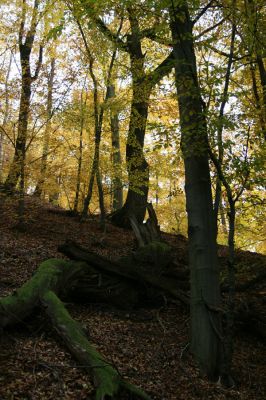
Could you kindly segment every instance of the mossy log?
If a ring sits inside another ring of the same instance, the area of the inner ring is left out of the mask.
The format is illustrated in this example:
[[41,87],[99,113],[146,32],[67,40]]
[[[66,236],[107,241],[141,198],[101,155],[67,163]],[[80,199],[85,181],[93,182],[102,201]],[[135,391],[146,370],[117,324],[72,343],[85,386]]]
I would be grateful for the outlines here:
[[117,395],[127,392],[131,394],[131,398],[150,400],[150,397],[142,391],[136,387],[123,380],[118,371],[102,357],[98,351],[90,344],[80,324],[73,320],[61,301],[53,291],[46,291],[42,296],[41,300],[46,312],[50,318],[53,326],[61,337],[71,353],[85,368],[93,377],[94,383],[96,387],[96,400],[104,400],[108,395],[108,398],[112,398]]
[[119,374],[96,350],[89,342],[80,325],[72,319],[65,307],[58,297],[59,294],[65,296],[78,281],[94,271],[86,262],[77,262],[54,259],[50,259],[42,263],[32,278],[14,293],[4,298],[0,299],[0,327],[3,328],[20,322],[32,313],[34,309],[42,305],[50,318],[53,326],[65,343],[69,350],[79,362],[82,365],[92,374],[96,387],[96,400],[103,400],[107,398],[111,399],[118,394],[122,392],[129,393],[132,399],[144,399],[148,400],[149,396],[133,385],[123,380]]
[[0,299],[0,327],[3,328],[7,326],[15,324],[22,321],[26,317],[32,313],[34,309],[40,305],[40,298],[46,290],[52,290],[58,294],[68,290],[71,286],[75,284],[76,279],[86,273],[87,264],[83,262],[74,262],[55,259],[49,259],[41,264],[33,277],[20,288],[11,295]]

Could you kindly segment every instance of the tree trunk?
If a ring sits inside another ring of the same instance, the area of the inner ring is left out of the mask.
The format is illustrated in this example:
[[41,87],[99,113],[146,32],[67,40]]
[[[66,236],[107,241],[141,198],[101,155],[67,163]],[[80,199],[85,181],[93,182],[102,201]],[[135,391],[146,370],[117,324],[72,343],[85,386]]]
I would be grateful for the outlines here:
[[[230,80],[232,63],[233,63],[234,49],[236,29],[235,23],[233,21],[232,25],[231,36],[230,50],[228,62],[225,76],[225,80],[223,92],[220,106],[218,124],[217,131],[217,135],[218,155],[219,163],[222,164],[224,156],[223,130],[224,126],[224,112],[226,104],[228,100],[228,92]],[[218,176],[217,175],[216,182],[214,201],[214,217],[215,223],[216,239],[219,231],[219,223],[218,216],[221,203],[222,185]]]
[[103,106],[99,102],[98,81],[94,72],[94,60],[88,43],[84,32],[80,22],[77,20],[78,26],[83,39],[87,54],[89,63],[89,70],[91,78],[93,82],[93,94],[94,116],[94,130],[95,134],[94,145],[94,153],[92,167],[90,175],[87,195],[85,198],[82,213],[83,219],[87,215],[90,202],[92,197],[94,180],[96,176],[98,188],[99,196],[99,204],[101,211],[101,219],[104,212],[103,195],[101,179],[100,178],[99,162],[100,156],[100,148],[104,110]]
[[113,223],[119,226],[130,228],[129,216],[135,215],[138,223],[142,223],[145,217],[149,186],[149,168],[143,152],[145,134],[150,94],[153,87],[166,75],[170,73],[173,67],[173,56],[171,52],[153,71],[146,73],[144,68],[145,56],[142,51],[141,42],[145,37],[149,37],[148,33],[140,30],[138,16],[132,4],[127,6],[127,10],[131,32],[127,36],[127,43],[117,39],[101,19],[96,19],[95,21],[99,28],[107,37],[113,41],[114,45],[118,47],[129,54],[131,66],[132,84],[133,97],[132,97],[130,121],[126,149],[126,157],[129,187],[126,200],[124,206],[120,209],[113,213],[111,218]]
[[27,48],[20,46],[20,54],[22,74],[22,86],[20,100],[20,104],[18,124],[18,135],[16,140],[14,157],[10,167],[9,172],[7,178],[5,182],[5,190],[11,193],[13,192],[17,184],[19,177],[21,173],[22,165],[24,163],[26,148],[27,132],[30,109],[31,86],[30,59],[30,54]]
[[256,65],[254,65],[250,64],[250,68],[252,83],[252,87],[255,100],[256,106],[258,112],[258,116],[261,129],[264,139],[266,139],[266,106],[262,103],[259,92],[257,83],[256,74]]
[[47,167],[47,161],[49,149],[50,134],[51,128],[52,111],[53,103],[53,91],[55,72],[55,60],[53,57],[51,60],[51,67],[50,72],[48,78],[48,86],[47,103],[46,116],[47,120],[44,135],[44,139],[42,155],[41,164],[40,177],[37,183],[34,193],[37,196],[41,196],[45,179]]
[[[114,175],[112,183],[113,196],[112,203],[112,209],[115,211],[123,207],[123,194],[122,175],[121,160],[120,143],[119,126],[118,111],[113,112],[111,111],[111,116],[110,121],[111,131],[112,153],[113,175]],[[115,97],[115,85],[109,85],[109,97],[110,99]]]
[[81,170],[82,166],[83,150],[83,136],[84,122],[85,118],[84,114],[87,103],[87,93],[84,103],[83,102],[83,90],[81,91],[80,100],[80,127],[79,146],[78,161],[77,178],[75,196],[74,205],[73,209],[74,213],[77,213],[78,211],[79,198],[81,179]]
[[39,0],[35,0],[29,29],[24,40],[23,39],[24,30],[26,15],[25,4],[22,5],[22,14],[19,35],[19,48],[21,69],[22,77],[18,126],[18,133],[15,146],[15,152],[4,187],[5,191],[8,193],[13,193],[16,186],[20,175],[24,167],[26,156],[26,147],[28,126],[30,111],[31,90],[32,82],[37,79],[42,62],[42,55],[43,49],[40,45],[39,56],[34,77],[31,73],[30,58],[33,46],[38,20],[37,16],[38,14]]
[[126,147],[126,159],[129,185],[126,200],[124,206],[112,215],[112,222],[118,226],[125,227],[130,227],[129,217],[135,215],[138,223],[142,223],[145,217],[148,194],[149,186],[149,168],[143,152],[146,125],[148,113],[149,100],[151,89],[151,85],[145,74],[144,67],[144,57],[141,47],[140,31],[137,18],[134,15],[132,9],[128,10],[131,29],[131,33],[128,37],[128,45],[131,65],[133,98],[132,98],[130,119],[128,135]]
[[188,216],[189,255],[191,290],[191,348],[198,362],[202,373],[206,374],[211,378],[216,378],[219,373],[220,361],[221,340],[220,303],[219,275],[215,234],[215,228],[212,201],[211,185],[208,158],[208,143],[206,123],[197,76],[196,61],[192,37],[192,27],[187,4],[180,5],[175,1],[170,6],[171,26],[175,64],[175,75],[181,127],[181,144],[185,167],[185,181],[186,205]]
[[[2,125],[5,130],[9,117],[9,81],[8,83],[11,70],[12,59],[12,55],[11,54],[9,61],[8,67],[5,79],[5,107],[4,112],[3,121]],[[5,137],[3,132],[1,129],[0,134],[0,183],[2,183],[3,174],[4,158],[4,137]]]

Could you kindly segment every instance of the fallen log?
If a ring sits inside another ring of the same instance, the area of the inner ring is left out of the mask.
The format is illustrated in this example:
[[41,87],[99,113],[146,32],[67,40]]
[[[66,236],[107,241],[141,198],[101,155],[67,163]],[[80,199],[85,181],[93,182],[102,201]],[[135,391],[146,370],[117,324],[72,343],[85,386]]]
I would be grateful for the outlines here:
[[[141,254],[146,249],[154,251],[152,246],[156,246],[158,253],[161,245],[162,247],[161,252],[164,252],[163,244],[154,242],[139,248],[138,252],[130,256],[124,258],[116,262],[111,261],[93,253],[73,242],[67,242],[59,247],[59,251],[66,255],[71,259],[86,262],[105,275],[116,279],[118,283],[122,279],[126,279],[126,282],[136,282],[129,287],[134,288],[139,292],[139,297],[146,288],[153,287],[157,293],[159,292],[165,296],[178,300],[189,306],[188,283],[188,278],[187,269],[182,272],[175,269],[171,270],[167,262],[161,269],[151,262],[150,264],[141,263]],[[235,318],[237,323],[245,329],[253,330],[254,334],[264,341],[266,337],[265,317],[259,311],[251,313],[244,312],[242,307],[236,304]]]
[[[84,261],[100,272],[101,270],[105,275],[117,276],[117,278],[125,278],[143,286],[144,285],[148,285],[153,287],[174,298],[179,300],[183,303],[187,305],[189,304],[189,298],[187,294],[178,288],[177,282],[171,278],[169,278],[162,273],[167,265],[163,265],[164,268],[159,264],[156,269],[156,264],[146,264],[140,263],[136,255],[125,257],[116,262],[111,261],[93,253],[72,241],[67,241],[66,243],[58,247],[58,251],[69,257],[71,260]],[[156,246],[158,254],[161,247],[163,255],[164,253],[164,244],[160,242],[154,242],[146,246],[152,246],[151,249],[154,253],[154,247]],[[140,251],[144,251],[142,247]]]
[[78,281],[88,274],[92,272],[91,268],[87,263],[81,262],[51,259],[42,263],[32,278],[14,293],[4,298],[0,299],[0,328],[4,328],[18,323],[28,316],[38,307],[42,305],[50,318],[53,326],[65,343],[72,355],[92,374],[96,388],[96,400],[112,399],[121,393],[126,393],[134,399],[139,399],[150,400],[149,396],[141,390],[127,382],[121,377],[117,370],[112,367],[89,342],[80,325],[72,319],[58,296],[60,294],[65,296]]
[[150,398],[146,393],[122,379],[122,378],[118,371],[100,355],[100,354],[89,342],[80,324],[73,320],[61,301],[53,291],[45,291],[41,298],[42,305],[43,305],[47,314],[51,318],[52,325],[63,340],[70,353],[78,360],[80,365],[84,366],[88,373],[92,375],[96,390],[95,400],[104,400],[108,395],[108,398],[113,398],[117,395],[121,396],[123,392],[131,394],[131,398],[149,400]]
[[68,290],[70,286],[75,285],[75,281],[77,277],[81,278],[86,272],[87,264],[83,262],[74,262],[55,259],[51,259],[42,263],[33,277],[20,288],[11,295],[0,299],[0,327],[3,328],[20,322],[34,311],[34,309],[40,305],[40,297],[47,289],[52,290],[57,293],[61,293]]

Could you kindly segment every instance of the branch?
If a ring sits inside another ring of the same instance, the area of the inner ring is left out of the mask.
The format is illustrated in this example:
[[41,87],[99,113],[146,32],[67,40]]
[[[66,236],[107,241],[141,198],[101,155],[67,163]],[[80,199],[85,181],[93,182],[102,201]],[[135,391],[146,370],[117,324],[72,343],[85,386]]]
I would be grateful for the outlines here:
[[222,162],[223,158],[223,142],[222,137],[224,122],[223,124],[224,111],[228,98],[228,92],[230,80],[231,70],[234,54],[235,37],[236,31],[236,25],[234,24],[233,23],[232,28],[230,50],[229,56],[226,73],[225,77],[225,81],[224,88],[222,96],[222,101],[220,106],[219,117],[220,124],[218,130],[218,137],[219,157],[219,161]]
[[25,24],[26,12],[26,0],[23,0],[21,8],[22,13],[21,16],[21,20],[19,32],[19,46],[22,46],[23,44],[23,36]]
[[2,125],[0,125],[0,129],[5,136],[6,136],[13,146],[15,149],[15,142],[9,135],[5,129]]
[[203,8],[198,14],[192,22],[193,27],[197,22],[207,11],[212,5],[212,3],[215,1],[213,0],[212,0],[204,7]]
[[[108,71],[107,78],[107,82],[106,86],[108,87],[110,85],[112,72],[113,68],[117,53],[117,47],[113,52],[111,60]],[[122,17],[120,23],[116,36],[118,37],[122,29],[123,25],[123,19]]]
[[223,184],[226,190],[228,199],[230,205],[233,205],[235,202],[232,195],[232,191],[230,186],[226,179],[226,178],[222,170],[221,164],[215,154],[211,149],[209,146],[208,151],[208,153],[210,157],[210,158],[214,165],[217,171],[218,176],[220,180]]
[[122,50],[128,52],[129,52],[129,50],[128,46],[123,40],[119,38],[118,34],[113,33],[105,24],[100,18],[95,18],[94,20],[96,24],[102,33],[115,44]]
[[170,73],[174,66],[174,57],[173,50],[167,57],[167,58],[162,61],[153,71],[148,74],[147,75],[147,79],[152,85],[152,87],[159,83],[162,78]]
[[40,45],[39,50],[39,55],[36,68],[34,76],[32,77],[32,81],[35,81],[38,77],[42,64],[43,58],[43,47],[44,46]]
[[195,40],[196,40],[203,36],[207,33],[213,30],[222,24],[226,19],[226,18],[227,17],[223,18],[215,24],[212,26],[207,28],[203,31],[197,35],[195,36]]
[[165,38],[158,37],[155,32],[156,26],[153,26],[155,27],[145,29],[140,32],[140,37],[141,39],[146,38],[151,40],[168,47],[172,47],[172,40],[170,39],[168,40]]
[[95,128],[95,132],[98,132],[99,128],[99,120],[98,103],[99,105],[98,96],[98,82],[93,69],[94,59],[92,54],[83,29],[79,20],[76,17],[76,22],[80,31],[84,44],[85,48],[87,52],[87,56],[89,60],[89,70],[93,83],[94,88],[93,92],[94,106],[94,112]]
[[24,45],[27,48],[31,49],[33,44],[37,26],[38,24],[37,17],[39,4],[39,0],[35,0],[33,10],[30,27],[29,31],[27,33]]

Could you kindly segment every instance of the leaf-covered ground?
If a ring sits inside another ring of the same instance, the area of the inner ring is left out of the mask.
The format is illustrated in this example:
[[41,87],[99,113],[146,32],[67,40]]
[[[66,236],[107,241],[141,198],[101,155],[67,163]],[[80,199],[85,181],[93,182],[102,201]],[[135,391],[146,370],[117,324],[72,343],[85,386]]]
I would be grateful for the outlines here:
[[[85,326],[91,341],[119,371],[125,378],[146,390],[154,400],[233,399],[257,400],[266,398],[265,382],[266,370],[266,345],[251,334],[238,328],[236,335],[233,369],[236,386],[229,391],[200,377],[198,371],[188,350],[189,311],[181,304],[170,303],[158,309],[147,308],[130,311],[119,311],[102,304],[67,304],[70,314]],[[25,232],[20,232],[14,228],[16,224],[16,202],[2,199],[0,206],[0,297],[9,294],[30,278],[40,263],[48,258],[63,256],[57,252],[57,246],[67,239],[72,239],[96,252],[112,259],[128,254],[132,249],[134,240],[132,233],[108,225],[105,235],[102,233],[95,218],[88,219],[85,223],[81,223],[75,218],[68,216],[61,210],[28,197],[26,204],[26,216],[27,224]],[[37,314],[0,334],[0,400],[93,399],[93,385],[89,377],[76,363],[64,348],[64,346],[43,315]],[[265,257],[247,252],[238,254],[238,278],[242,283],[250,279],[265,268]],[[176,261],[181,265],[187,265],[186,239],[180,236],[165,235],[165,239],[174,247]],[[243,292],[237,300],[245,302],[245,296],[256,297],[265,295],[265,286],[260,282],[247,293]],[[225,256],[226,248],[220,248],[220,254]],[[221,265],[225,261],[221,256]]]

